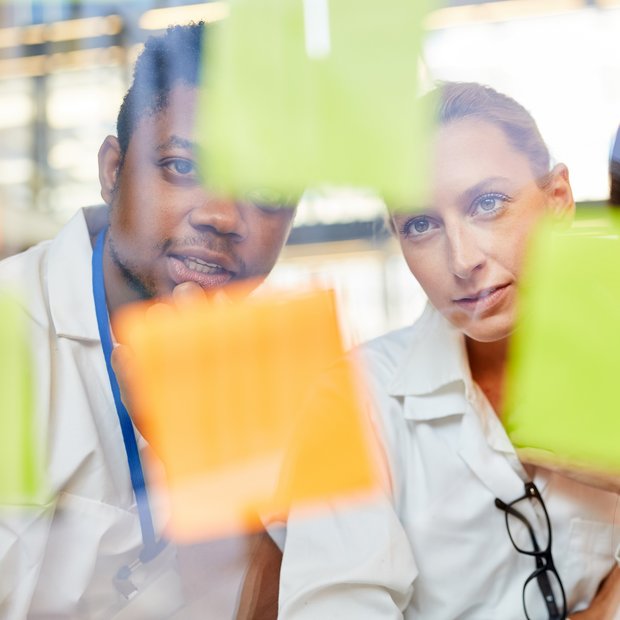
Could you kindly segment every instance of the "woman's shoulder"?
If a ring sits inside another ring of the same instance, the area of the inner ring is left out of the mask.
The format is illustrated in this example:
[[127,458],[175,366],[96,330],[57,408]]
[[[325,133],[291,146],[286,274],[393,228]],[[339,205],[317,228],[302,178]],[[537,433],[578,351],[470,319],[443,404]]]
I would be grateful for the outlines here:
[[432,325],[436,318],[436,311],[428,304],[422,314],[413,324],[390,331],[357,347],[354,351],[354,355],[366,363],[382,363],[394,366],[398,365],[412,348],[416,346],[421,340],[432,336]]

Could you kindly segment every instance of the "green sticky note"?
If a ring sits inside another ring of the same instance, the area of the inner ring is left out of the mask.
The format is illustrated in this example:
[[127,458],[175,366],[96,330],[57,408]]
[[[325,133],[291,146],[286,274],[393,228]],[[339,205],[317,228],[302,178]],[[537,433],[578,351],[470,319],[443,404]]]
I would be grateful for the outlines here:
[[620,219],[610,211],[593,211],[589,207],[570,230],[559,232],[544,228],[535,238],[529,254],[521,290],[519,322],[511,343],[507,405],[503,420],[509,436],[522,458],[551,466],[616,475],[620,474]]
[[206,184],[214,190],[236,196],[269,195],[291,203],[309,186],[327,185],[369,188],[378,192],[391,206],[409,206],[422,200],[428,168],[428,140],[430,133],[430,102],[419,103],[418,67],[422,36],[422,21],[433,0],[266,0],[234,0],[228,19],[208,29],[198,129],[200,165]]
[[0,504],[26,504],[35,502],[41,488],[40,461],[35,436],[33,405],[34,401],[31,353],[28,341],[25,315],[16,298],[4,292],[0,292]]

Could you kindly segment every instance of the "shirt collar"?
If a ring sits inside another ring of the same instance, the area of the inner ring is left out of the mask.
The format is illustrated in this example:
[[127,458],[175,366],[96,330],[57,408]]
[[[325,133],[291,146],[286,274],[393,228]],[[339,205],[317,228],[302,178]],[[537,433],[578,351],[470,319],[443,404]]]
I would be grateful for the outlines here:
[[464,337],[428,302],[425,310],[415,326],[412,340],[401,362],[397,366],[389,386],[389,394],[393,396],[418,396],[427,395],[440,391],[443,387],[456,382],[461,382],[466,386],[471,383],[471,377],[466,357]]
[[99,335],[95,312],[92,284],[92,268],[91,264],[92,254],[91,235],[96,234],[101,225],[102,215],[108,207],[98,207],[79,210],[64,227],[50,245],[47,269],[47,281],[51,318],[57,335],[72,338],[99,341]]

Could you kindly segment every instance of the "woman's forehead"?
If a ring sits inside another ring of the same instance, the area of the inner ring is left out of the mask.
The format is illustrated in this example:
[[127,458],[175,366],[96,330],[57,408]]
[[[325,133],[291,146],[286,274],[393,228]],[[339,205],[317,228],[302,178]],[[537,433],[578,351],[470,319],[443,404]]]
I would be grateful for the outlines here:
[[503,130],[495,124],[476,118],[467,118],[453,121],[439,126],[432,144],[432,179],[438,180],[448,176],[511,176],[533,178],[527,156],[513,146]]

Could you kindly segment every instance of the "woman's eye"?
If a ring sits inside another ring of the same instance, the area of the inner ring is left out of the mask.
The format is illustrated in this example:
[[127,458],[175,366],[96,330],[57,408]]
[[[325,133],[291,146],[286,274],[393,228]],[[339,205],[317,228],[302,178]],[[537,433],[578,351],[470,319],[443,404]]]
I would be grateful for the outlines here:
[[493,213],[501,209],[510,199],[507,195],[499,193],[495,193],[491,194],[486,194],[476,199],[472,206],[472,215],[475,215],[479,213]]
[[406,237],[419,237],[426,234],[435,227],[432,220],[425,216],[418,216],[407,221],[401,229],[401,233]]

